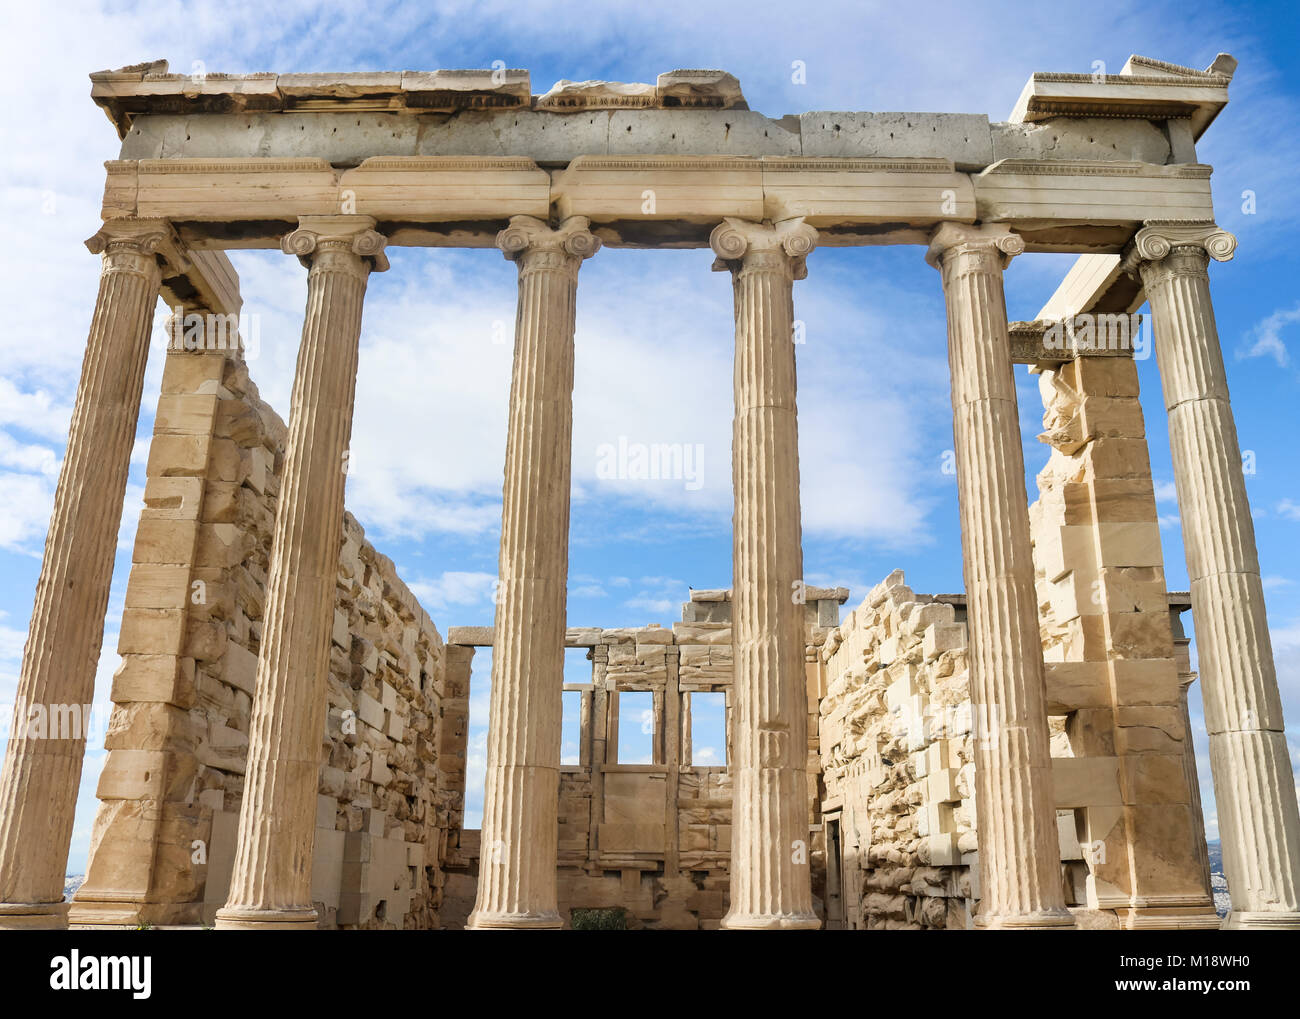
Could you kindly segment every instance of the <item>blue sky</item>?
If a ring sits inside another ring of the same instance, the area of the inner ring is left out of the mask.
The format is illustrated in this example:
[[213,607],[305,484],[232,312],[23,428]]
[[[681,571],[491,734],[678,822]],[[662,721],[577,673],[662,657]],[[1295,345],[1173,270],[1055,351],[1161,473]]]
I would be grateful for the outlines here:
[[[495,60],[530,70],[538,94],[560,78],[645,81],[676,67],[722,67],[739,77],[750,106],[771,116],[814,110],[971,112],[1005,120],[1031,71],[1118,71],[1131,52],[1204,68],[1221,49],[1240,59],[1229,105],[1197,150],[1213,167],[1218,220],[1241,240],[1235,261],[1212,268],[1212,283],[1242,446],[1255,452],[1257,472],[1248,478],[1294,762],[1300,762],[1300,465],[1294,442],[1300,386],[1300,262],[1294,243],[1300,208],[1294,168],[1300,158],[1297,20],[1286,4],[1093,3],[1066,13],[1056,4],[1025,3],[912,5],[673,2],[648,5],[478,2],[334,5],[279,3],[30,4],[9,11],[0,74],[9,101],[0,160],[5,233],[0,262],[8,320],[0,347],[0,704],[12,703],[51,502],[96,288],[98,262],[80,243],[96,229],[103,160],[116,157],[116,134],[89,98],[87,72],[165,56],[176,71],[297,71],[490,67]],[[579,293],[569,607],[572,625],[669,624],[688,589],[730,584],[731,295],[727,275],[709,272],[711,253],[604,250],[584,265]],[[496,251],[397,251],[367,299],[347,502],[375,545],[395,561],[440,628],[491,623],[515,290],[515,271]],[[798,351],[806,578],[851,587],[854,601],[900,565],[918,592],[961,589],[955,482],[940,466],[952,442],[940,281],[917,247],[817,250],[796,290],[796,313],[808,330]],[[274,253],[235,252],[248,310],[260,316],[260,352],[249,368],[266,398],[285,416],[306,288],[296,261]],[[702,452],[700,485],[602,479],[597,448],[619,442],[682,443]],[[162,357],[151,359],[95,696],[106,702]],[[1170,589],[1188,586],[1155,361],[1140,364]],[[1024,255],[1006,273],[1010,317],[1032,318],[1073,260],[1068,256]],[[471,709],[471,825],[480,801],[489,654],[478,653]],[[84,868],[103,738],[88,749],[69,870]],[[1045,461],[1036,381],[1018,370],[1029,483]],[[1217,830],[1196,687],[1193,709],[1209,832]],[[1255,214],[1242,212],[1244,190],[1256,193]],[[794,61],[806,65],[806,84],[792,82]]]

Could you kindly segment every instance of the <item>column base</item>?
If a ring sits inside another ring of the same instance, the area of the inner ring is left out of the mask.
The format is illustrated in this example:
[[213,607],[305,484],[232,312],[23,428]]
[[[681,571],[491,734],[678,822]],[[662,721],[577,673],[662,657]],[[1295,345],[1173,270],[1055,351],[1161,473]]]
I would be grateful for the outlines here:
[[822,925],[820,918],[811,912],[805,913],[771,914],[741,913],[733,910],[728,912],[721,921],[720,925],[723,930],[809,930],[820,929]]
[[84,886],[74,895],[68,915],[68,926],[75,929],[130,929],[142,927],[177,927],[202,926],[203,903],[198,901],[182,902],[148,902],[143,894],[89,890]]
[[0,903],[0,930],[64,929],[68,927],[67,916],[70,905],[68,901],[64,900],[56,903]]
[[1292,911],[1244,911],[1232,910],[1222,922],[1221,930],[1300,930],[1300,912]]
[[316,930],[318,926],[318,915],[313,907],[302,907],[287,909],[262,909],[250,907],[224,907],[215,914],[215,930]]
[[468,917],[465,929],[487,930],[492,929],[561,929],[564,925],[557,911],[515,913],[480,911],[476,910]]
[[136,904],[87,903],[78,901],[73,903],[68,915],[69,927],[80,929],[122,929],[139,927],[145,922],[140,914],[140,906]]
[[1122,929],[1135,930],[1196,930],[1219,929],[1222,921],[1211,905],[1200,908],[1190,908],[1186,909],[1168,908],[1138,907],[1117,911]]
[[975,929],[999,930],[1048,929],[1054,930],[1076,929],[1076,920],[1067,910],[1044,910],[1030,913],[997,915],[978,914],[974,919]]

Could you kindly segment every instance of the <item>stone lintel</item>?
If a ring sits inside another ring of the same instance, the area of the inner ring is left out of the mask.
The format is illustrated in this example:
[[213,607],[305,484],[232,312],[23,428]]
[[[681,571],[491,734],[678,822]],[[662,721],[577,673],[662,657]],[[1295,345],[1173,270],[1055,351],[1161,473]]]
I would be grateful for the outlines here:
[[[1191,595],[1187,592],[1182,591],[1178,592],[1166,592],[1169,605],[1172,610],[1185,611],[1191,607]],[[932,601],[951,604],[956,608],[966,609],[967,600],[964,591],[959,593],[937,594],[932,596]]]
[[188,310],[201,309],[217,314],[238,316],[243,306],[238,274],[226,253],[220,250],[191,250],[187,252],[189,265],[184,274],[163,278],[161,285],[161,297],[170,308],[182,307]]
[[753,221],[803,218],[826,246],[925,242],[929,228],[945,223],[993,222],[1021,235],[1027,251],[1122,252],[1158,208],[1163,216],[1195,221],[1213,220],[1208,166],[1163,166],[1132,161],[1007,159],[975,175],[958,172],[950,161],[924,158],[653,156],[582,156],[553,176],[531,159],[514,156],[373,156],[350,168],[335,167],[322,158],[185,158],[109,161],[102,214],[105,219],[168,219],[188,249],[271,248],[305,216],[363,215],[372,217],[390,245],[488,247],[512,216],[585,216],[602,243],[622,247],[704,247],[718,222],[729,217]]
[[[829,588],[823,587],[805,586],[803,592],[806,602],[812,602],[826,600],[833,600],[843,605],[851,595],[849,589],[842,587]],[[732,601],[733,593],[731,589],[691,589],[690,594],[690,601],[694,603],[716,603]]]
[[[460,626],[449,628],[446,644],[450,646],[479,647],[493,647],[495,631],[493,626]],[[593,647],[603,642],[603,631],[597,627],[569,627],[566,631],[565,645],[570,648]],[[657,643],[671,639],[671,631],[662,630],[663,638],[654,638]],[[637,631],[626,631],[633,634]],[[654,635],[646,635],[648,639]]]
[[1151,218],[1151,210],[1159,209],[1161,218],[1187,222],[1213,220],[1209,165],[1194,163],[1160,165],[1134,160],[1067,160],[1003,158],[973,176],[979,223],[1011,225],[1023,237],[1027,251],[1076,251],[1082,253],[1108,253],[1124,251],[1122,239],[1129,238]]
[[1089,254],[1080,256],[1067,272],[1056,290],[1035,316],[1036,320],[1058,320],[1070,315],[1091,311],[1098,301],[1122,274],[1119,256],[1112,254]]
[[[1132,357],[1134,352],[1127,330],[1140,328],[1141,316],[1135,316],[1129,319],[1122,315],[1100,315],[1088,318],[1089,328],[1086,333],[1077,332],[1080,323],[1088,312],[1054,321],[1012,322],[1008,324],[1012,363],[1036,365],[1067,362],[1077,357]],[[1117,324],[1124,326],[1123,330],[1111,328]]]
[[451,645],[478,647],[492,647],[494,640],[494,626],[459,626],[449,628],[447,632],[446,644]]

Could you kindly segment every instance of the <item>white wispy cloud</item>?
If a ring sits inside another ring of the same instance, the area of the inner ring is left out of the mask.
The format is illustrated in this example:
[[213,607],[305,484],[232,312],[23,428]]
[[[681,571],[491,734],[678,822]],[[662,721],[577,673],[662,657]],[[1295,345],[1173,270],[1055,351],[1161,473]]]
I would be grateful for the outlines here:
[[497,579],[495,574],[480,572],[451,570],[443,572],[439,577],[428,579],[419,579],[408,581],[408,587],[429,613],[437,613],[453,607],[482,605],[491,603]]
[[1289,362],[1289,353],[1281,335],[1285,327],[1300,321],[1300,303],[1293,308],[1276,311],[1260,322],[1248,333],[1243,344],[1237,352],[1238,359],[1261,357],[1271,357],[1279,367],[1285,367]]
[[40,555],[39,547],[46,532],[53,503],[54,489],[53,481],[44,476],[0,470],[0,547],[26,555]]

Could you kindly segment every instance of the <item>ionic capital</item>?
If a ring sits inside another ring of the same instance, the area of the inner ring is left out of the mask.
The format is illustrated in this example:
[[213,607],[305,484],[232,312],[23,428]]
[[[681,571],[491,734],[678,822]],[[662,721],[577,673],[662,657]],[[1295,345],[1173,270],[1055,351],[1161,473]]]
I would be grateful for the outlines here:
[[299,218],[299,227],[281,239],[281,248],[285,253],[297,256],[303,265],[310,268],[321,259],[334,255],[350,256],[340,260],[339,268],[351,267],[365,274],[388,270],[389,264],[385,252],[387,239],[374,229],[376,222],[372,217],[353,215],[305,216]]
[[185,249],[171,224],[166,219],[146,219],[125,218],[106,220],[98,231],[84,242],[90,253],[103,255],[108,263],[120,268],[140,268],[160,262],[165,264],[169,274],[180,274],[188,270],[190,264]]
[[[1121,263],[1123,271],[1146,282],[1153,270],[1163,274],[1184,270],[1202,273],[1211,258],[1221,262],[1232,259],[1237,243],[1236,236],[1208,221],[1151,220],[1147,222],[1135,236]],[[1172,253],[1190,256],[1190,264],[1176,266],[1165,261]]]
[[800,217],[774,223],[770,221],[756,222],[727,217],[710,234],[710,246],[718,257],[713,266],[714,271],[733,270],[748,263],[756,257],[771,256],[787,261],[794,279],[806,278],[806,257],[816,248],[819,232]]
[[1161,259],[1177,248],[1190,247],[1203,249],[1212,258],[1218,261],[1226,261],[1232,259],[1237,243],[1237,237],[1211,222],[1159,221],[1148,221],[1134,238],[1133,250],[1141,259],[1153,261]]
[[497,234],[496,245],[508,260],[519,261],[530,255],[544,253],[574,260],[575,266],[598,251],[601,245],[600,239],[590,231],[588,218],[580,216],[570,217],[555,227],[535,217],[518,215],[511,217],[508,226]]
[[1013,257],[1023,252],[1025,248],[1024,239],[1003,224],[971,225],[946,222],[939,225],[933,233],[925,257],[930,265],[943,271],[961,259],[967,269],[991,271],[1004,269]]

